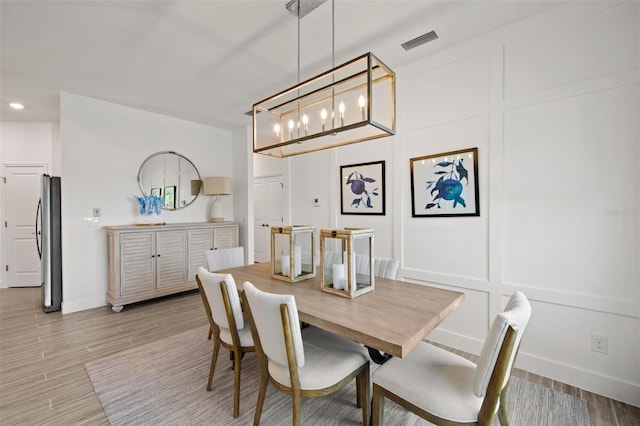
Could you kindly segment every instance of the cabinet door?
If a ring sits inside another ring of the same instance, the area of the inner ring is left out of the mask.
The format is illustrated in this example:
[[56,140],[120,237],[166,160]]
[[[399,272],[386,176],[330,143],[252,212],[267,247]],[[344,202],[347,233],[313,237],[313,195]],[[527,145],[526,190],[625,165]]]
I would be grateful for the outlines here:
[[188,231],[188,255],[189,269],[187,279],[189,281],[195,281],[195,276],[199,267],[207,267],[206,251],[213,249],[213,229],[192,229]]
[[157,273],[157,287],[160,288],[176,285],[184,284],[187,280],[186,253],[186,231],[164,231],[156,233],[156,251]]
[[238,230],[237,226],[229,226],[227,227],[216,227],[214,230],[214,243],[213,247],[215,250],[219,249],[232,248],[238,246]]
[[153,231],[146,233],[142,233],[122,234],[120,240],[120,278],[121,286],[120,291],[123,296],[154,290],[156,286],[155,251],[155,240]]

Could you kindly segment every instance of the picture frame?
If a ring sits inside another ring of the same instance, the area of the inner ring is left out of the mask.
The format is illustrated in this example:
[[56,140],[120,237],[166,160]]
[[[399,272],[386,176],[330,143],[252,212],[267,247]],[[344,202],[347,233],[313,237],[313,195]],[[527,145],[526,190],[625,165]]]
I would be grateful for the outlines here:
[[176,207],[175,196],[176,189],[176,185],[172,186],[165,186],[164,205],[164,207],[170,209],[175,209]]
[[478,147],[418,157],[410,159],[412,217],[439,217],[480,216],[478,173]]
[[385,161],[370,162],[340,166],[340,181],[341,215],[385,215],[386,202],[385,197]]
[[150,195],[155,196],[161,198],[162,198],[162,188],[151,188],[151,190]]

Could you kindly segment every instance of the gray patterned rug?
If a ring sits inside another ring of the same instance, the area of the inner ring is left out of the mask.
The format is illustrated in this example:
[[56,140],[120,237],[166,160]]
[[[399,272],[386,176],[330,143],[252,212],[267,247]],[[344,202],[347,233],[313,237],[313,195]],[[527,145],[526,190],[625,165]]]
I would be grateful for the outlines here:
[[[116,425],[252,425],[257,392],[257,363],[254,353],[247,354],[243,360],[241,391],[240,418],[232,418],[233,396],[233,374],[227,350],[221,350],[211,392],[205,391],[212,348],[207,336],[208,327],[205,326],[87,363],[85,366],[110,423]],[[554,425],[590,425],[587,404],[585,400],[513,377],[508,397],[511,425]],[[324,398],[303,399],[301,425],[361,425],[361,411],[355,407],[355,382],[333,394]],[[269,385],[261,421],[261,425],[285,425],[291,423],[291,398]],[[388,400],[385,404],[385,425],[424,425],[429,424]]]

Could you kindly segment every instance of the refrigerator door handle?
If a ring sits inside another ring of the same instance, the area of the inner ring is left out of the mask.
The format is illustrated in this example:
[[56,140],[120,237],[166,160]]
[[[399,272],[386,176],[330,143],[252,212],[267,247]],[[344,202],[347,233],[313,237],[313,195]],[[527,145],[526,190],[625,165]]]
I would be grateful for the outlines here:
[[42,259],[42,253],[41,240],[40,242],[41,236],[41,231],[38,230],[38,220],[40,216],[40,212],[42,204],[42,199],[39,199],[39,200],[36,213],[35,228],[36,239],[38,254],[40,259]]

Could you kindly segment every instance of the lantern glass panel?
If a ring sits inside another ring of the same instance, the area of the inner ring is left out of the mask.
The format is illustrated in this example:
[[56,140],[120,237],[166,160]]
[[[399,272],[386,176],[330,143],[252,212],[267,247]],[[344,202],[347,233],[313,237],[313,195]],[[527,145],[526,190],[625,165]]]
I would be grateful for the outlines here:
[[274,234],[273,237],[274,252],[272,254],[275,258],[274,269],[274,273],[282,276],[289,277],[290,275],[290,264],[291,262],[289,250],[290,244],[290,234]]
[[290,282],[295,282],[310,278],[315,277],[314,244],[314,232],[315,228],[311,226],[290,226],[286,227],[275,227],[271,228],[271,247],[272,277],[278,279]]
[[375,284],[373,274],[373,229],[348,228],[341,230],[322,230],[320,243],[322,256],[322,277],[321,286],[322,290],[341,296],[353,298],[373,290]]

